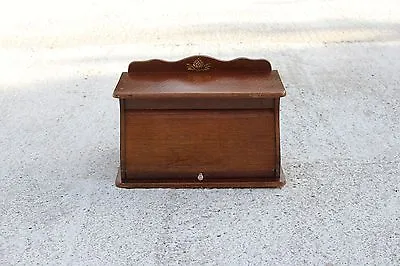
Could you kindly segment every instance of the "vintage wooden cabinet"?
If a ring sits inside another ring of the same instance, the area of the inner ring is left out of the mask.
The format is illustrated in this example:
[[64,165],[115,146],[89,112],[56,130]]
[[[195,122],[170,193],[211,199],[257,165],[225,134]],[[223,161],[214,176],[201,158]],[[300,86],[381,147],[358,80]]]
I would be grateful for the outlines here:
[[179,188],[191,187],[282,187],[285,183],[281,167],[280,146],[279,111],[280,97],[285,96],[285,91],[277,70],[272,71],[270,63],[265,60],[253,60],[241,58],[230,61],[222,61],[204,56],[196,56],[173,62],[157,60],[131,62],[127,72],[123,72],[113,94],[120,102],[120,167],[116,182],[117,187],[130,188],[171,187]]

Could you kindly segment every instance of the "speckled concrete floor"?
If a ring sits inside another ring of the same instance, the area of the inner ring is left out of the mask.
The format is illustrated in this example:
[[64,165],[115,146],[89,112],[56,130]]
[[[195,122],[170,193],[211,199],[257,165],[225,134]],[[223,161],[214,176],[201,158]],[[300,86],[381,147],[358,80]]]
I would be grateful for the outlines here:
[[[400,29],[400,5],[395,1],[283,1],[230,1],[227,6],[215,1],[190,2],[118,1],[69,1],[61,4],[50,1],[11,3],[0,11],[0,183],[0,264],[107,265],[180,265],[199,264],[224,265],[322,265],[351,264],[400,265],[400,259]],[[223,59],[230,59],[241,56],[269,59],[280,72],[288,92],[281,109],[282,160],[289,184],[282,189],[265,189],[175,190],[171,189],[123,190],[113,186],[119,157],[118,104],[111,94],[119,75],[133,59],[163,58],[173,60],[194,54],[204,54]]]

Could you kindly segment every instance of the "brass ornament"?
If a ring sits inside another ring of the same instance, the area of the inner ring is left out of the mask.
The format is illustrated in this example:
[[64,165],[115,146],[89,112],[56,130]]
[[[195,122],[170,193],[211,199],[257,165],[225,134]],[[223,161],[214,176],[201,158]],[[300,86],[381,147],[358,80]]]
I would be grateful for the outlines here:
[[199,58],[198,58],[194,60],[192,64],[186,64],[187,70],[190,71],[205,71],[210,70],[211,66],[209,63],[205,63]]

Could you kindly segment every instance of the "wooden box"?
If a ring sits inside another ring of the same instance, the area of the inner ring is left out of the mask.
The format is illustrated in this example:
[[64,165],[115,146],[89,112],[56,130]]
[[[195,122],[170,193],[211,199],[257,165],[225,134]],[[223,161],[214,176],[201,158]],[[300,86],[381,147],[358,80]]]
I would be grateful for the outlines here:
[[285,96],[285,91],[277,70],[272,71],[270,63],[265,60],[253,60],[241,58],[230,61],[220,61],[206,56],[196,56],[173,62],[156,60],[133,62],[129,65],[128,72],[123,72],[113,94],[120,102],[120,167],[116,182],[117,187],[129,188],[172,187],[176,188],[191,187],[282,187],[285,183],[281,169],[280,156],[279,105],[280,97]]

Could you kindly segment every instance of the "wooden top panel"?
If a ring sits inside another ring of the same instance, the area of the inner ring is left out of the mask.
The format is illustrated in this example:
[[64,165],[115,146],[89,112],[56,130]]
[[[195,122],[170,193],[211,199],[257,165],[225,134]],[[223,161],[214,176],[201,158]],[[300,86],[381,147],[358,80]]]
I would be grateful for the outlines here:
[[285,96],[286,93],[277,71],[271,71],[271,67],[269,62],[265,60],[251,60],[242,58],[229,61],[221,61],[207,57],[190,57],[180,61],[174,62],[168,62],[157,60],[153,60],[141,62],[132,62],[129,66],[129,72],[123,72],[113,94],[114,97],[124,99],[149,99],[172,98],[244,98],[276,98]]

